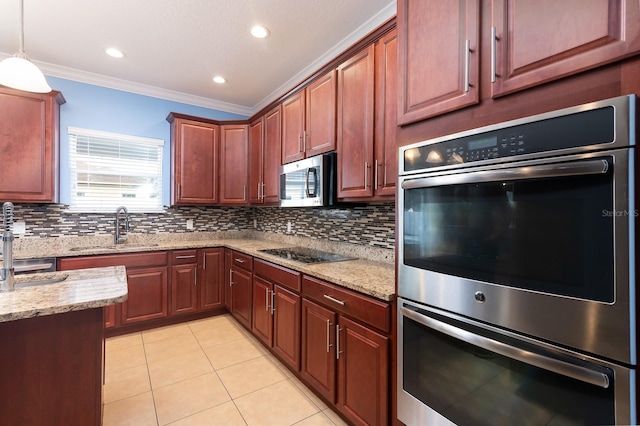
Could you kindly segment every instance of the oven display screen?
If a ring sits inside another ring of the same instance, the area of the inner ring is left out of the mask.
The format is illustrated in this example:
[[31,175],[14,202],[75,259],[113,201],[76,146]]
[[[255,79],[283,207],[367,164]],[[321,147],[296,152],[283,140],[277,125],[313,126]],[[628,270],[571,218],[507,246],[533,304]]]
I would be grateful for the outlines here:
[[468,150],[477,150],[489,148],[496,147],[498,142],[497,136],[492,137],[474,140],[468,142]]

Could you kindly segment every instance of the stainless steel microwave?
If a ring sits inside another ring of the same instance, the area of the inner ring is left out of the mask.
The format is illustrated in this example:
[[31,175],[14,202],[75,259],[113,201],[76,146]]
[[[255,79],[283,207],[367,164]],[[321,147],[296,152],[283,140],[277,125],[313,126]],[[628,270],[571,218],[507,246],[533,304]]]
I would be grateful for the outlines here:
[[336,152],[315,156],[281,166],[280,171],[280,189],[279,194],[281,207],[309,207],[332,206],[337,203],[337,169]]

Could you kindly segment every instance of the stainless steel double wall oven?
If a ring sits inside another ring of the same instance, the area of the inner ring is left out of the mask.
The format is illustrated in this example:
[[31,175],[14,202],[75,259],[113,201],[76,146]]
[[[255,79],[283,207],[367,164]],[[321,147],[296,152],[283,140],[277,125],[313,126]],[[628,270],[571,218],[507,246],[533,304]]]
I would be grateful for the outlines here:
[[636,95],[629,95],[507,122],[403,147],[399,154],[398,345],[398,416],[405,424],[636,424],[636,365],[635,225],[638,215],[635,200]]

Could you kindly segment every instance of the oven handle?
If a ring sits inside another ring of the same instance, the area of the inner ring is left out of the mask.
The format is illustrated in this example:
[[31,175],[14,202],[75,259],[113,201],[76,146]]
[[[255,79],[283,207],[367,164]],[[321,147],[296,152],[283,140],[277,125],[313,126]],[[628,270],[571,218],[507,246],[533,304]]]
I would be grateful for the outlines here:
[[609,378],[606,374],[539,354],[514,347],[490,338],[475,334],[438,320],[421,314],[413,310],[403,307],[401,310],[402,315],[432,329],[436,330],[454,338],[527,364],[584,382],[607,389],[610,384]]
[[466,173],[461,173],[408,180],[402,183],[402,189],[414,189],[437,186],[474,183],[497,181],[506,180],[504,181],[539,178],[548,178],[568,176],[594,175],[607,173],[609,165],[605,159],[593,159],[580,161],[548,164],[537,165],[504,169],[479,171]]

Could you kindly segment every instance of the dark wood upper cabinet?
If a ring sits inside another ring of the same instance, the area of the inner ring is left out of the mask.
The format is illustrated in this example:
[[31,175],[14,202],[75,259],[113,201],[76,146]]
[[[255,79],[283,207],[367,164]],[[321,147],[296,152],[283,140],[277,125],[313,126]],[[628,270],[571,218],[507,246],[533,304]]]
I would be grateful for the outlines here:
[[[401,75],[398,102],[398,124],[403,125],[474,104],[479,103],[479,50],[478,46],[480,22],[479,0],[398,0],[398,68]],[[540,7],[541,12],[547,9]]]
[[225,125],[221,126],[221,139],[220,172],[221,176],[220,183],[220,197],[219,202],[222,204],[247,204],[249,199],[248,188],[248,162],[249,156],[248,125]]
[[306,88],[291,96],[282,102],[282,163],[284,164],[308,157],[335,150],[336,146],[335,128],[336,124],[336,70],[331,71],[309,84]]
[[263,165],[264,155],[264,117],[261,116],[249,124],[249,202],[252,204],[262,204],[262,188],[264,177],[264,169]]
[[624,58],[640,51],[640,3],[636,0],[604,0],[585,2],[581,0],[566,0],[562,1],[546,0],[533,1],[519,0],[493,0],[492,5],[492,16],[491,47],[495,55],[495,72],[492,78],[491,95],[496,97],[554,80]]
[[218,183],[219,125],[176,117],[171,113],[167,119],[171,124],[171,205],[182,205],[215,204],[219,201],[217,195]]
[[0,167],[0,199],[5,201],[41,203],[58,203],[59,170],[59,106],[65,103],[64,97],[56,91],[46,94],[31,93],[0,87],[0,149],[2,160],[2,167]]
[[359,197],[369,197],[373,195],[373,183],[372,174],[374,155],[373,143],[374,133],[374,62],[375,52],[374,45],[370,45],[368,48],[358,53],[338,67],[338,109],[337,130],[338,152],[338,198]]
[[249,124],[249,195],[251,204],[269,204],[273,205],[279,203],[279,171],[281,164],[281,106],[278,105],[263,116]]
[[336,144],[336,71],[332,71],[311,83],[306,89],[306,128],[303,137],[303,148],[306,157],[314,156],[323,153],[335,150]]
[[394,196],[397,177],[397,145],[396,141],[397,121],[397,83],[398,79],[397,70],[397,53],[398,37],[397,30],[393,31],[381,38],[375,45],[375,100],[374,163],[373,176],[374,196]]
[[282,138],[281,133],[282,121],[281,106],[279,105],[274,108],[265,114],[264,119],[264,144],[263,173],[262,200],[264,204],[279,204],[279,174],[281,163],[281,154]]
[[282,101],[282,163],[284,164],[304,158],[304,152],[302,146],[302,139],[305,128],[305,91],[303,90]]

